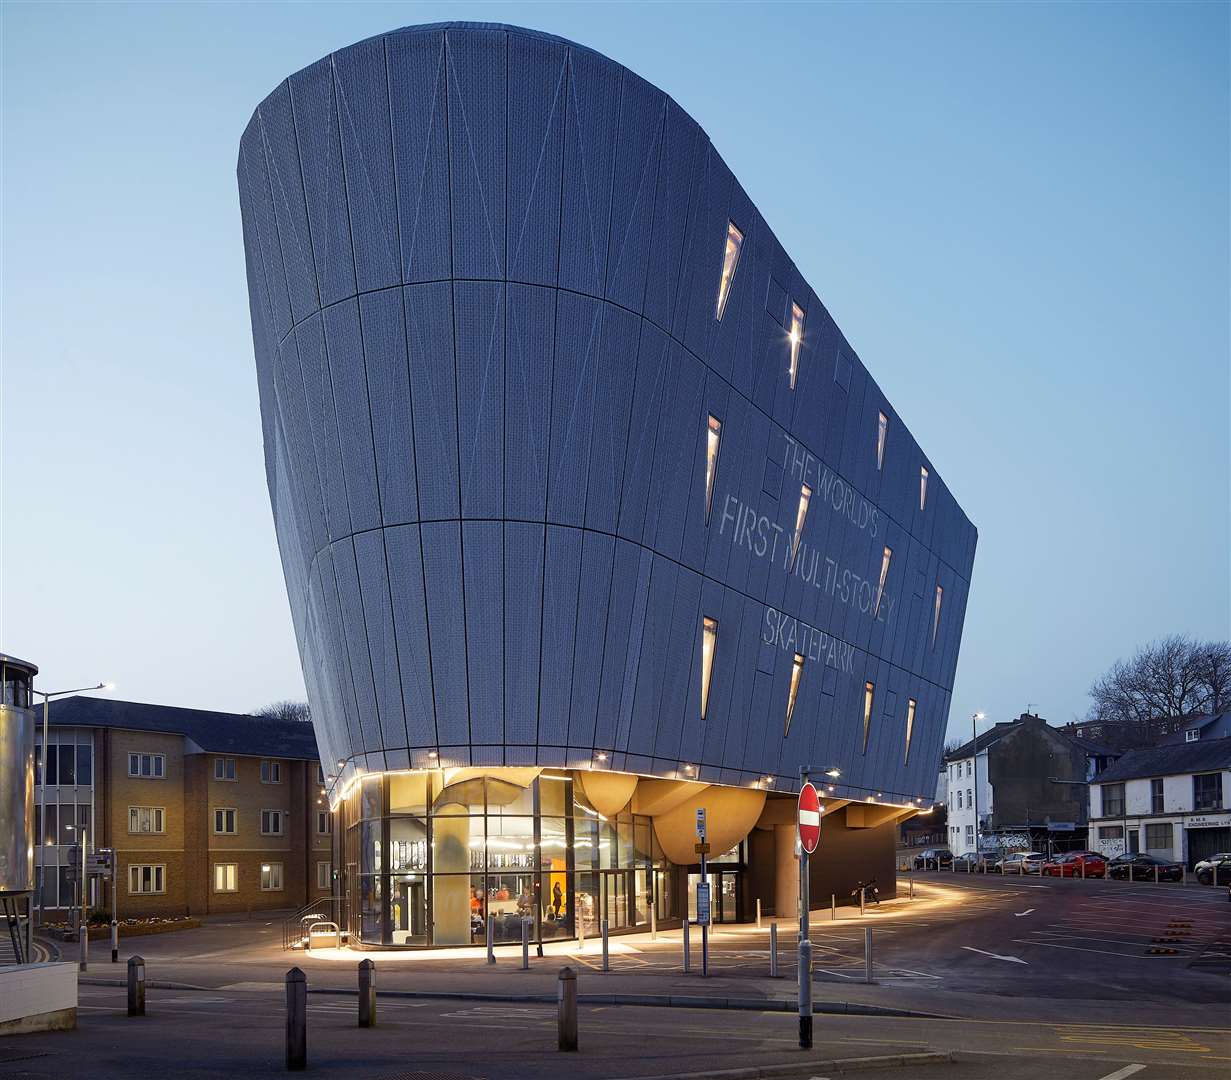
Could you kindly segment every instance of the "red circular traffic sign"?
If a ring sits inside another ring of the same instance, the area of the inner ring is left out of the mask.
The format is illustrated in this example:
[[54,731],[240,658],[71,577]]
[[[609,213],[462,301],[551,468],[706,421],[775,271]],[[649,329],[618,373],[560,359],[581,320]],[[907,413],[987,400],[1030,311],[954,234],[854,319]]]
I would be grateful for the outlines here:
[[821,815],[819,798],[815,787],[810,783],[805,783],[799,795],[797,811],[798,830],[801,847],[807,854],[812,854],[819,844]]

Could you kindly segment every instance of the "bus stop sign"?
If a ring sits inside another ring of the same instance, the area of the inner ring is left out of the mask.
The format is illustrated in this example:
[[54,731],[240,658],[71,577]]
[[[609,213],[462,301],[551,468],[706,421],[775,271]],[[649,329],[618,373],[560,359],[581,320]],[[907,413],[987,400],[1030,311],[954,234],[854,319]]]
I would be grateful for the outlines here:
[[810,782],[804,784],[798,799],[798,831],[801,849],[810,855],[815,851],[819,843],[820,833],[820,807],[818,795],[814,786]]

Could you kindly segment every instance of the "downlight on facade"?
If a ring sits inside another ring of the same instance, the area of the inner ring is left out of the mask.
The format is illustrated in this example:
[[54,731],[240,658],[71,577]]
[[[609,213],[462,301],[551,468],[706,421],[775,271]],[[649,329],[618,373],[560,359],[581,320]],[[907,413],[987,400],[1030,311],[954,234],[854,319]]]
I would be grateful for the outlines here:
[[956,666],[977,532],[707,136],[675,100],[592,49],[530,30],[476,23],[407,27],[341,49],[287,78],[257,108],[241,140],[237,167],[269,494],[335,830],[340,908],[351,945],[429,947],[482,941],[490,917],[498,940],[517,940],[528,917],[536,941],[694,915],[697,809],[707,813],[714,917],[723,922],[750,916],[754,895],[772,910],[795,865],[791,832],[799,766],[830,761],[814,896],[893,876],[893,831],[933,790]]

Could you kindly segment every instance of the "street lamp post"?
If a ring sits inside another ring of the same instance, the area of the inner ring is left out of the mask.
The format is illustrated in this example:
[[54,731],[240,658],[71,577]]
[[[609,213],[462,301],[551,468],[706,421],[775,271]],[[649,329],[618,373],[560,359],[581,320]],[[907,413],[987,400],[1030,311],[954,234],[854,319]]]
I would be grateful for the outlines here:
[[977,872],[979,865],[979,859],[981,852],[981,832],[978,805],[978,786],[977,759],[978,755],[977,738],[977,722],[985,718],[984,713],[976,712],[972,717],[973,787],[973,800],[975,836],[975,867]]
[[[39,819],[39,833],[42,839],[42,846],[47,845],[46,826],[46,813],[47,801],[49,726],[49,702],[51,698],[66,696],[102,689],[114,689],[114,683],[100,683],[92,686],[53,692],[46,692],[35,689],[31,692],[43,698],[42,753],[41,785],[42,797]],[[40,864],[41,875],[39,882],[39,925],[44,923],[46,864]]]

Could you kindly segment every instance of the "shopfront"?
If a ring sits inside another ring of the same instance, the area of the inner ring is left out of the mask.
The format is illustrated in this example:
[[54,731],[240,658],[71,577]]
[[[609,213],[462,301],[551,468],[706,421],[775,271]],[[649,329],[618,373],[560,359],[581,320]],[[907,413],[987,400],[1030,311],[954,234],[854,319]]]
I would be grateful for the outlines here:
[[531,919],[533,940],[540,941],[600,933],[604,917],[612,933],[649,926],[651,905],[657,902],[659,918],[672,918],[676,869],[666,862],[655,840],[650,818],[626,809],[609,815],[595,810],[570,772],[508,768],[437,770],[371,776],[360,781],[342,802],[342,878],[351,942],[373,947],[456,946],[482,943],[488,914],[493,917],[496,942],[520,941],[522,920]]

